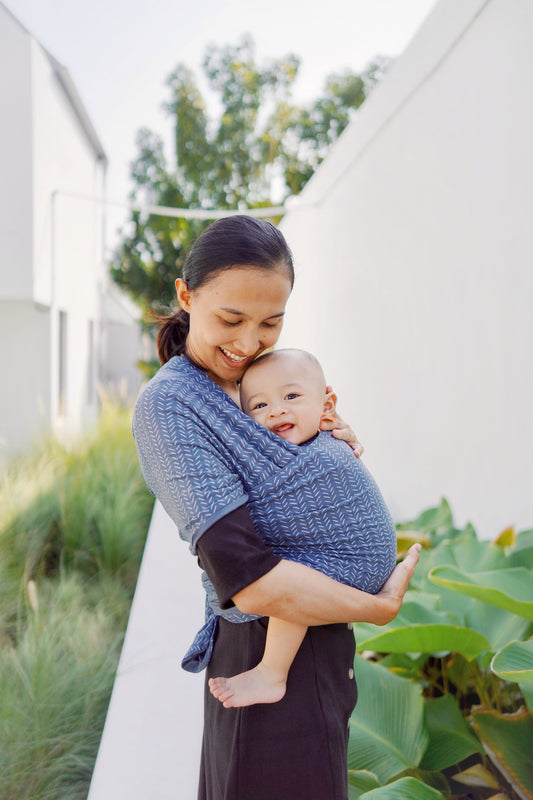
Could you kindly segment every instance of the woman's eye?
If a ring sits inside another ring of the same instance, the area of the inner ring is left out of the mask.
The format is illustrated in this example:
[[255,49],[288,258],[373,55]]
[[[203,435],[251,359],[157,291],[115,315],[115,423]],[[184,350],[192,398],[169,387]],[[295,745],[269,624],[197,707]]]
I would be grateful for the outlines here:
[[268,328],[274,328],[278,327],[280,320],[275,321],[277,322],[272,323],[264,322],[263,325]]
[[238,325],[242,323],[239,321],[231,321],[223,319],[222,318],[222,323],[227,326],[232,327],[238,326]]

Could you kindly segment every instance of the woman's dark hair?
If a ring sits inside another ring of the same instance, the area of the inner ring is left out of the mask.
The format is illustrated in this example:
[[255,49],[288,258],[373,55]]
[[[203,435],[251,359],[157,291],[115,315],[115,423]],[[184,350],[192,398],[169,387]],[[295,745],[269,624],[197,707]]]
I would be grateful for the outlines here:
[[[281,232],[268,221],[244,215],[235,215],[230,217],[219,219],[208,226],[194,243],[185,261],[183,269],[183,278],[189,289],[196,289],[206,284],[221,272],[231,268],[245,265],[264,270],[286,269],[292,287],[294,280],[294,272],[292,254]],[[175,355],[184,354],[189,325],[189,314],[181,308],[179,311],[168,316],[157,318],[162,324],[157,336],[157,345],[160,362],[163,364]]]

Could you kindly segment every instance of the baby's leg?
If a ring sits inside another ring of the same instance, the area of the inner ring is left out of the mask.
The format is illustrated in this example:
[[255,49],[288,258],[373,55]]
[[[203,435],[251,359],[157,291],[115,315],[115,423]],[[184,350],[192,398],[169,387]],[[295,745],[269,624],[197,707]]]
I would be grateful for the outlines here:
[[280,701],[285,694],[288,672],[307,630],[305,626],[270,617],[269,621],[263,658],[255,668],[229,678],[214,678],[209,680],[210,691],[226,708],[247,706],[258,703],[272,703]]

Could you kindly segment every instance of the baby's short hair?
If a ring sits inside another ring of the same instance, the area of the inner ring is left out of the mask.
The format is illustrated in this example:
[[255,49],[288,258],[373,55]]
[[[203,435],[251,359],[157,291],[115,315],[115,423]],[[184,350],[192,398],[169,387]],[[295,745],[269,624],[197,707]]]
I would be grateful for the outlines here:
[[286,356],[293,358],[300,358],[311,364],[316,370],[324,384],[326,383],[325,378],[321,364],[315,356],[307,351],[295,348],[284,348],[276,350],[271,350],[261,355],[250,364],[243,376],[241,383],[249,372],[260,366],[268,360],[279,360]]

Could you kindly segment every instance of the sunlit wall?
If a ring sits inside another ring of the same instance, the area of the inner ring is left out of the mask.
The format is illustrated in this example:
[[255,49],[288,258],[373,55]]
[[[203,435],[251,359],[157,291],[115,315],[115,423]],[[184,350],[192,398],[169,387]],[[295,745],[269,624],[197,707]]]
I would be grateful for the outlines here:
[[533,250],[532,199],[533,193],[531,75],[533,71],[533,5],[527,0],[441,0],[407,50],[372,95],[281,223],[298,263],[296,287],[289,308],[282,344],[306,347],[317,353],[338,393],[340,410],[366,446],[365,460],[377,478],[397,520],[407,518],[447,496],[459,525],[471,520],[483,537],[493,537],[505,526],[533,527],[533,450],[531,418],[533,403],[533,272],[530,261]]

